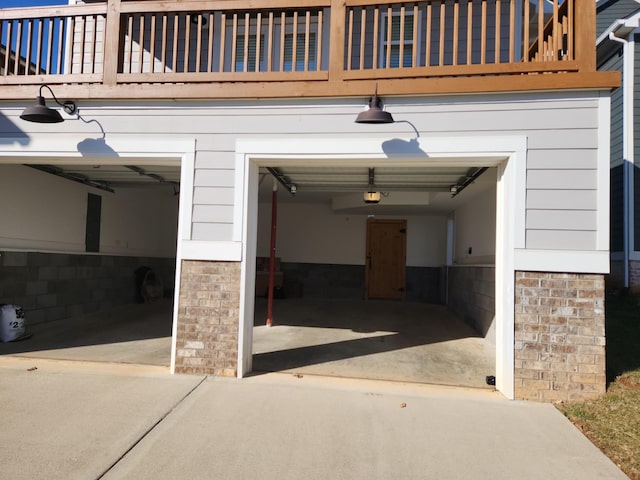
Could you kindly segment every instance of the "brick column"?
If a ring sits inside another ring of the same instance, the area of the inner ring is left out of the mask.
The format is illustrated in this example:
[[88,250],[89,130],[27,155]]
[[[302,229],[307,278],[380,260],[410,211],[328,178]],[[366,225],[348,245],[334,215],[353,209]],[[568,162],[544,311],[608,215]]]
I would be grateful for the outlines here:
[[586,399],[604,394],[606,388],[604,290],[604,279],[602,275],[545,273],[535,272],[516,272],[515,291],[515,397],[520,399],[547,401]]
[[216,262],[183,260],[182,265],[177,328],[175,373],[208,374],[220,376],[235,376],[237,371],[240,288],[240,262]]

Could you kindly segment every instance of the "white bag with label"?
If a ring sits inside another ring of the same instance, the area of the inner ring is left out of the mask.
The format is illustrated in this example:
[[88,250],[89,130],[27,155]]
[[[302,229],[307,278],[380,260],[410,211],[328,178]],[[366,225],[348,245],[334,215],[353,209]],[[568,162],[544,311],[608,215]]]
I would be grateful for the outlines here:
[[21,307],[14,305],[0,305],[0,341],[4,342],[8,342],[16,340],[25,335],[25,324],[24,312]]

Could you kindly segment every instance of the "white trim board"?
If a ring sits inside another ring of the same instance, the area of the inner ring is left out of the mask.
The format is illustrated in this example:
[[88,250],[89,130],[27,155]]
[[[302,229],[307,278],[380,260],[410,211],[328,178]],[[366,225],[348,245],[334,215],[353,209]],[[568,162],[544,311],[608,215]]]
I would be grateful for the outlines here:
[[610,266],[610,255],[608,251],[584,251],[562,250],[548,250],[516,249],[514,267],[516,271],[529,271],[546,272],[569,273],[604,274],[608,274]]
[[252,340],[254,301],[251,278],[255,275],[258,170],[260,166],[303,166],[307,165],[344,167],[363,166],[409,166],[413,165],[432,166],[498,166],[497,187],[496,275],[496,358],[497,388],[508,398],[514,398],[514,250],[525,246],[525,207],[527,139],[523,136],[469,136],[465,137],[434,137],[399,139],[366,138],[354,139],[292,139],[282,138],[260,139],[244,139],[236,141],[236,189],[241,185],[244,190],[242,209],[242,233],[243,247],[242,276],[245,281],[241,295],[238,358],[238,376],[242,377],[252,369]]
[[596,250],[609,250],[610,211],[609,207],[610,197],[610,120],[610,100],[609,96],[601,96],[598,100],[598,125],[597,174],[597,227]]
[[220,261],[234,261],[239,262],[242,258],[242,246],[241,242],[218,241],[198,241],[185,239],[182,243],[182,259],[187,260]]

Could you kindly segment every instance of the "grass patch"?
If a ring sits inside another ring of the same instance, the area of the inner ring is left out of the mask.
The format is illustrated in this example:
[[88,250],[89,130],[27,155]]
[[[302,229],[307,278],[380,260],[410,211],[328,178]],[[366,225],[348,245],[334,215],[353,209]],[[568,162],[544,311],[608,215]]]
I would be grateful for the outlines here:
[[597,399],[583,402],[569,402],[558,405],[559,409],[601,450],[633,480],[640,480],[640,297],[631,295],[607,298],[606,309],[607,353],[607,376],[610,383],[606,394]]
[[611,384],[607,394],[596,400],[577,403],[565,403],[557,407],[600,449],[633,480],[640,480],[640,372],[635,372],[631,374],[621,376]]

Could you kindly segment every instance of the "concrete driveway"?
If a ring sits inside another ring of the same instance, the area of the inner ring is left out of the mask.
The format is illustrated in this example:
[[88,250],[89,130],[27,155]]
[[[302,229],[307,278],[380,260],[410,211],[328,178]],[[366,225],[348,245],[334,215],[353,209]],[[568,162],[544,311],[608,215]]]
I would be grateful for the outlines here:
[[23,479],[258,479],[514,479],[611,480],[627,478],[551,405],[507,400],[492,391],[373,381],[357,381],[322,377],[270,374],[241,380],[167,375],[160,368],[106,365],[6,357],[0,360],[0,478]]

